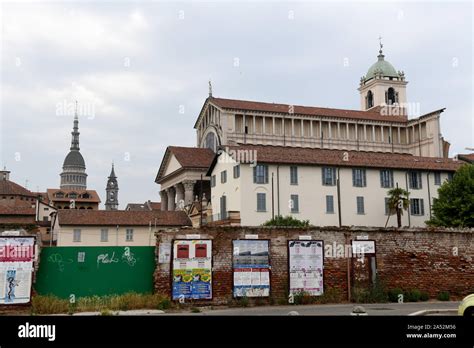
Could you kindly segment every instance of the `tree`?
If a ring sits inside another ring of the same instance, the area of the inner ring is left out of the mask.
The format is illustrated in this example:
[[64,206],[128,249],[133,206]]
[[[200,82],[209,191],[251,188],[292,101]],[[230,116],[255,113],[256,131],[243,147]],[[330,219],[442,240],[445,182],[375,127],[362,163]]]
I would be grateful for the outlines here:
[[438,191],[438,198],[434,200],[432,208],[432,218],[427,223],[428,225],[435,226],[458,227],[474,227],[474,164],[465,164],[456,172],[452,180],[444,182]]
[[397,225],[399,229],[402,225],[401,217],[403,214],[403,210],[407,210],[409,206],[409,192],[397,186],[397,187],[389,190],[388,193],[389,198],[387,203],[388,205],[388,215],[385,227],[387,226],[389,219],[391,215],[396,214],[397,216]]
[[284,217],[280,215],[278,215],[274,217],[274,218],[263,223],[263,226],[276,226],[289,227],[287,226],[296,227],[310,227],[309,220],[299,220],[291,216],[288,216]]

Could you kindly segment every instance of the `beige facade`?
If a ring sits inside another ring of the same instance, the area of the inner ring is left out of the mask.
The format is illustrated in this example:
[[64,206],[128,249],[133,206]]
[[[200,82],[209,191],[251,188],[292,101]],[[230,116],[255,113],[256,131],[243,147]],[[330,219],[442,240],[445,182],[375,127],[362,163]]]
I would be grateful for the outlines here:
[[[268,179],[266,183],[254,183],[254,164],[238,163],[224,151],[212,169],[211,197],[214,220],[224,219],[229,212],[240,212],[241,226],[257,226],[277,215],[285,216],[290,215],[301,220],[309,220],[312,225],[321,226],[385,226],[388,217],[385,206],[385,201],[391,188],[398,186],[410,192],[410,199],[417,199],[417,203],[410,201],[418,206],[412,212],[412,207],[405,211],[402,220],[402,226],[425,226],[425,221],[430,218],[431,207],[441,183],[448,179],[451,169],[441,170],[415,170],[399,168],[377,168],[354,166],[355,167],[316,164],[296,165],[287,164],[292,160],[286,159],[280,164],[266,164],[268,171]],[[323,185],[322,172],[324,167],[334,168],[336,176],[339,180],[339,187],[336,182],[331,185]],[[353,185],[353,169],[365,169],[365,186],[357,187]],[[382,187],[380,170],[389,170],[394,177],[390,187]],[[412,172],[419,173],[422,186],[418,189],[411,187],[409,177]],[[258,209],[257,194],[264,194],[265,200],[264,209]],[[290,170],[292,166],[296,168],[297,184],[291,182]],[[396,216],[392,215],[387,226],[397,226]],[[239,178],[234,178],[233,172],[236,165],[240,165]],[[328,209],[327,195],[332,197],[332,209]],[[297,196],[297,209],[292,209],[294,195]],[[221,175],[225,170],[226,182],[221,182]],[[222,207],[222,199],[225,195],[225,208]],[[361,200],[363,207],[360,211]]]

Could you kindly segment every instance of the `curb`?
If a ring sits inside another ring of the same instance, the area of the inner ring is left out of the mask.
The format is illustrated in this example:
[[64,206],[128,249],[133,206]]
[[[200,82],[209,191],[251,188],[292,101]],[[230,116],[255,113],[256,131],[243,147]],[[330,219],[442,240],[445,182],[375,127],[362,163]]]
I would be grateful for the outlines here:
[[408,314],[408,316],[422,316],[432,314],[454,313],[457,314],[458,310],[456,309],[431,309],[429,310],[422,310],[412,313]]

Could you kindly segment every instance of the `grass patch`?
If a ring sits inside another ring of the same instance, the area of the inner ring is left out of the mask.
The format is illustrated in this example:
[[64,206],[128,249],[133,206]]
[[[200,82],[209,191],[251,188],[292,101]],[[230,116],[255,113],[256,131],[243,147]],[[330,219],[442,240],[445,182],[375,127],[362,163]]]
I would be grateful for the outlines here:
[[99,312],[103,313],[109,311],[141,309],[166,309],[171,308],[172,302],[165,296],[158,294],[149,294],[128,293],[121,295],[94,296],[88,297],[82,297],[77,299],[76,303],[70,304],[68,300],[49,295],[45,296],[37,295],[32,298],[32,314],[44,314],[67,313],[71,314],[75,312]]

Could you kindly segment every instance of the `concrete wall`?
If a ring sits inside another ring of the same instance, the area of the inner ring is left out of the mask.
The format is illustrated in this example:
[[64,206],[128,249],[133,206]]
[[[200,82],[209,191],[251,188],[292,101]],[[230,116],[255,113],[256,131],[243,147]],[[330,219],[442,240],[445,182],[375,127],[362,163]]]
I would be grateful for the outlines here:
[[[186,234],[200,234],[200,239],[211,239],[213,243],[213,270],[212,275],[213,299],[206,303],[228,303],[233,300],[232,293],[233,282],[232,261],[232,240],[245,238],[246,234],[258,234],[258,239],[270,239],[271,290],[269,298],[262,300],[267,303],[277,300],[286,300],[288,289],[288,241],[298,239],[300,235],[310,236],[314,240],[323,240],[325,248],[324,269],[324,292],[339,294],[341,301],[348,298],[348,280],[357,276],[358,268],[352,261],[351,255],[332,253],[331,250],[338,250],[339,246],[343,248],[361,236],[376,241],[376,262],[379,279],[385,284],[387,289],[400,288],[407,290],[417,289],[428,293],[434,299],[440,291],[449,291],[453,298],[460,298],[474,291],[474,230],[429,229],[406,229],[402,230],[369,228],[351,229],[326,228],[316,229],[292,229],[224,227],[210,228],[165,230],[157,233],[157,244],[171,242],[175,239],[186,239]],[[171,270],[170,262],[157,264],[154,276],[155,282],[155,291],[170,295],[171,280],[170,275]]]

